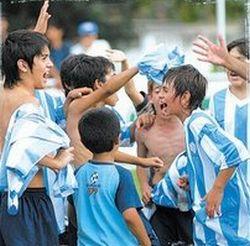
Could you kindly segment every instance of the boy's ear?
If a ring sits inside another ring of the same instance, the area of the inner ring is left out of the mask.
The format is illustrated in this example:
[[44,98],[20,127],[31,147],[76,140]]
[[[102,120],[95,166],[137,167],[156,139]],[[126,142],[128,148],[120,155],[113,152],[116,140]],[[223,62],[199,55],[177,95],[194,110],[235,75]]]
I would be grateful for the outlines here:
[[94,83],[94,90],[101,88],[103,85],[102,81],[101,83],[97,78]]
[[114,142],[114,145],[118,145],[118,147],[120,143],[120,139],[121,138],[117,137]]
[[17,62],[17,66],[20,71],[25,73],[26,72],[27,72],[29,67],[28,63],[24,60],[23,59],[19,59]]
[[191,95],[189,91],[186,91],[182,94],[181,99],[181,104],[183,108],[187,109],[189,108]]

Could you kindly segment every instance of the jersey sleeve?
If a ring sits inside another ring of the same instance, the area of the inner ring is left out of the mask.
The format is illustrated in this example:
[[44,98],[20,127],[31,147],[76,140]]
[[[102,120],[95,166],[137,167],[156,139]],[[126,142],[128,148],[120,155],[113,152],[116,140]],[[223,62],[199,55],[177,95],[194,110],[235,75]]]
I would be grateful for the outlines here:
[[[195,146],[199,146],[202,152],[209,158],[213,165],[218,167],[222,170],[230,167],[237,166],[248,159],[249,159],[249,155],[247,150],[241,141],[225,132],[222,128],[209,117],[198,117],[192,121],[189,125],[189,129],[186,130],[193,136]],[[190,148],[193,146],[189,146]]]
[[187,211],[191,208],[192,204],[190,195],[189,191],[186,191],[180,188],[177,183],[179,178],[184,177],[188,178],[187,175],[187,167],[188,161],[185,151],[184,153],[179,154],[174,161],[162,180],[159,181],[154,187],[152,197],[153,201],[157,204],[166,207],[178,208],[182,211]]
[[132,176],[129,170],[126,170],[125,168],[118,166],[116,166],[117,170],[118,171],[120,180],[119,181],[119,185],[116,194],[115,202],[118,209],[121,213],[130,208],[135,208],[140,209],[142,206],[137,192],[135,186]]

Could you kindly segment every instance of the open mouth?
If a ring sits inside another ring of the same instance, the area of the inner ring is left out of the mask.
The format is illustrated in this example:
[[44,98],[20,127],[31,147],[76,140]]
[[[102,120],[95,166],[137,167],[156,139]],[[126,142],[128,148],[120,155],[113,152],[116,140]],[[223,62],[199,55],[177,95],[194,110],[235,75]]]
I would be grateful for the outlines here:
[[161,110],[165,110],[163,109],[167,108],[167,104],[165,103],[161,103],[160,106]]
[[43,74],[43,78],[47,80],[49,77],[49,73],[47,72]]
[[239,75],[238,74],[234,72],[230,72],[229,74],[231,78],[235,79],[239,77]]

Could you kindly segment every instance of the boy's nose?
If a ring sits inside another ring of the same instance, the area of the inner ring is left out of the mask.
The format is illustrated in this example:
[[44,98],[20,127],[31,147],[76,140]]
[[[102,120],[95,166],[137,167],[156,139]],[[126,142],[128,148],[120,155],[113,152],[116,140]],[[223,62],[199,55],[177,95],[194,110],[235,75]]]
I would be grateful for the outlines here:
[[50,58],[48,60],[47,67],[52,68],[54,65]]
[[164,93],[162,88],[159,93],[159,98],[163,99],[162,98],[164,97]]

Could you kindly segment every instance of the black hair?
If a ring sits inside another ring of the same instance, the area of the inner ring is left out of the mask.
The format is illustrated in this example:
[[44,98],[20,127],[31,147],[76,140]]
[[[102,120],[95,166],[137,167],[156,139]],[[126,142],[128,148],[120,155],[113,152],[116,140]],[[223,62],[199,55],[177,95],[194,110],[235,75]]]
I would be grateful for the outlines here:
[[67,58],[62,62],[61,70],[60,74],[63,87],[67,96],[70,90],[83,87],[87,87],[93,89],[95,81],[97,80],[101,82],[106,82],[105,76],[107,75],[110,70],[114,70],[114,64],[107,59],[103,57],[93,57],[82,54],[78,55],[74,55]]
[[28,64],[29,68],[32,69],[33,65],[33,60],[35,56],[40,55],[45,47],[49,47],[49,42],[45,36],[37,32],[26,30],[19,30],[13,32],[8,35],[2,46],[2,75],[5,76],[4,87],[7,88],[12,88],[20,80],[20,76],[17,64],[18,60],[21,59],[25,60]]
[[239,38],[241,39],[237,39],[231,42],[227,45],[228,52],[230,52],[233,48],[237,48],[237,49],[241,55],[242,55],[248,59],[249,59],[249,45],[248,40],[244,38]]
[[201,107],[201,105],[206,93],[207,81],[205,77],[195,68],[191,65],[184,65],[178,67],[169,69],[163,79],[163,83],[172,84],[174,89],[175,89],[175,95],[176,97],[181,96],[187,91],[190,93],[191,97],[189,102],[189,106],[191,110],[193,110],[199,107]]
[[103,108],[89,110],[81,119],[78,124],[78,128],[83,145],[88,148],[91,152],[96,154],[105,152],[109,152],[113,149],[114,145],[118,141],[120,130],[120,125],[119,120],[115,113],[111,110],[107,108],[103,107]]

